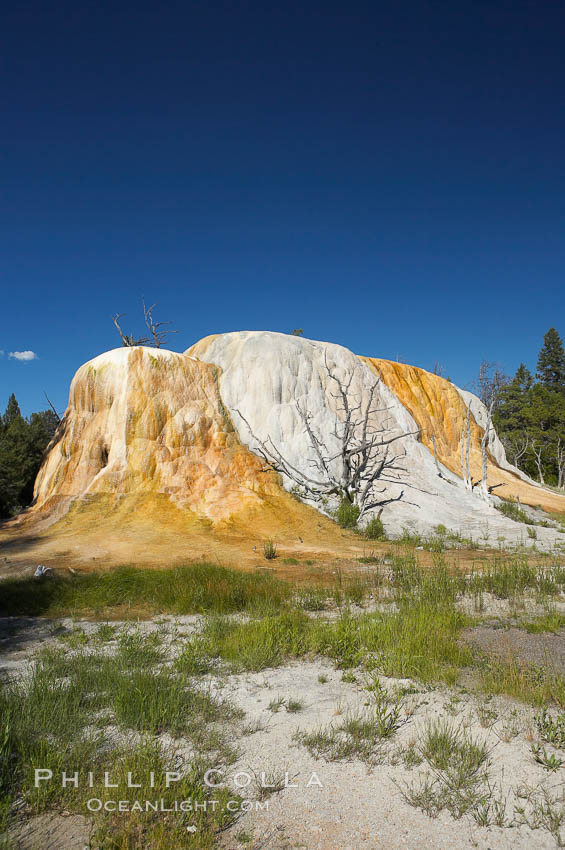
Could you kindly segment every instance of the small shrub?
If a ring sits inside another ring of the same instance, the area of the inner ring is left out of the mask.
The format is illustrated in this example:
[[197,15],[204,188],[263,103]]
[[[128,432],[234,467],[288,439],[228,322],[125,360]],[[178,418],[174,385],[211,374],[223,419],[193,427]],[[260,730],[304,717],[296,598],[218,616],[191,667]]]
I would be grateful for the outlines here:
[[488,781],[488,751],[485,745],[473,740],[468,734],[444,721],[439,720],[428,725],[425,731],[423,740],[419,747],[419,753],[426,761],[432,769],[432,773],[421,776],[416,784],[401,789],[406,800],[412,805],[419,808],[431,817],[436,817],[443,809],[447,809],[453,817],[457,819],[481,806],[485,798],[484,784]]
[[255,773],[254,787],[258,797],[261,801],[267,799],[273,794],[282,791],[286,785],[286,773],[279,770],[267,773],[263,772],[258,777]]
[[415,742],[410,742],[407,747],[402,750],[401,757],[405,767],[409,769],[416,767],[422,764],[423,759],[416,747]]
[[365,537],[369,539],[382,540],[386,540],[386,533],[380,516],[372,518],[365,527],[364,532]]
[[409,528],[404,527],[402,531],[402,535],[398,538],[398,542],[401,544],[407,545],[415,547],[420,546],[422,542],[422,538],[419,534],[415,532],[411,532]]
[[486,701],[477,707],[477,716],[482,727],[485,728],[490,727],[498,719],[498,711],[493,707],[488,705],[487,701]]
[[540,737],[543,741],[561,749],[565,748],[565,714],[559,713],[556,717],[552,717],[548,712],[546,708],[534,718]]
[[358,506],[353,504],[347,499],[343,498],[335,513],[335,518],[340,527],[345,528],[356,528],[359,516],[360,510]]
[[266,541],[263,546],[265,559],[271,560],[276,558],[276,552],[277,548],[275,543],[272,541]]
[[350,683],[353,684],[357,683],[357,679],[354,673],[350,671],[345,671],[342,676],[342,681],[346,683]]
[[546,750],[539,745],[533,744],[531,748],[535,761],[543,766],[547,770],[552,772],[561,768],[565,763],[563,759],[562,759],[554,753],[549,754]]
[[375,706],[376,710],[360,713],[348,714],[341,725],[337,726],[330,724],[308,733],[296,732],[295,739],[304,745],[314,757],[332,761],[359,759],[370,765],[374,765],[382,761],[384,744],[394,735],[401,725],[395,706],[388,708]]

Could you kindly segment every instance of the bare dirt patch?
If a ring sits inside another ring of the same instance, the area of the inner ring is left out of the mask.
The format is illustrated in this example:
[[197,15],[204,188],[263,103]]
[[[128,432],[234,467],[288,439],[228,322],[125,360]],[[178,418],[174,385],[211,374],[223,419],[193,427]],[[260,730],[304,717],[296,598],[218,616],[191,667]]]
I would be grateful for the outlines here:
[[525,665],[546,666],[561,675],[565,675],[565,630],[561,630],[557,633],[530,633],[522,629],[499,624],[495,626],[482,625],[468,629],[462,634],[462,640],[474,648],[505,661],[513,660]]

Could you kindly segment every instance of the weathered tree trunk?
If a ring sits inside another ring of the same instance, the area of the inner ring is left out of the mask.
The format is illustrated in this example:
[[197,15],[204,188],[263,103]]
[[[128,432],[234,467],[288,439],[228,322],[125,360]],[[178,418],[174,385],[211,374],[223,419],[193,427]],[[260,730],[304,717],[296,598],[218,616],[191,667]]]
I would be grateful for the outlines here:
[[470,401],[467,407],[466,419],[462,436],[461,451],[461,460],[462,476],[465,488],[471,491],[472,489],[472,482],[470,472],[470,446],[471,440],[470,417]]
[[558,473],[558,488],[563,490],[565,478],[565,444],[559,436],[556,451],[556,457]]
[[542,456],[543,446],[539,446],[535,444],[532,444],[532,449],[535,459],[536,466],[538,470],[539,480],[541,485],[544,486],[545,482],[543,473]]
[[488,465],[487,450],[491,425],[492,415],[492,410],[494,405],[494,401],[491,401],[491,403],[487,409],[487,420],[483,436],[481,442],[482,466],[482,477],[480,489],[481,498],[489,504],[490,500],[487,478],[488,474]]

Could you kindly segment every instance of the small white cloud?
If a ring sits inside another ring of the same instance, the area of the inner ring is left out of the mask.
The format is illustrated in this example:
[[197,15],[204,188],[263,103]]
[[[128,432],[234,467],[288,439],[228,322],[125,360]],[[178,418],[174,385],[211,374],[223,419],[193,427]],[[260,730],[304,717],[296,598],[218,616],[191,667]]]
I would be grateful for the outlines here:
[[17,351],[9,353],[9,357],[21,361],[29,361],[33,360],[38,359],[36,353],[30,350],[23,351]]

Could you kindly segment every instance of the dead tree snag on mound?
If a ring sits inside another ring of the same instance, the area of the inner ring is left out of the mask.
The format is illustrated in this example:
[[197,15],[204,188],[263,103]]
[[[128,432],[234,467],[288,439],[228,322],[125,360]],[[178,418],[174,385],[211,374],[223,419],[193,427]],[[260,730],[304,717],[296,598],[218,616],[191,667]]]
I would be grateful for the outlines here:
[[473,485],[470,473],[470,446],[471,440],[470,417],[470,400],[467,406],[465,424],[462,432],[461,449],[461,476],[463,480],[465,488],[468,490],[472,490]]
[[120,313],[114,314],[111,318],[120,336],[123,346],[130,347],[149,345],[152,347],[160,348],[166,342],[169,333],[176,333],[179,331],[173,330],[162,330],[162,328],[173,322],[156,322],[153,317],[153,311],[157,305],[156,303],[147,309],[144,299],[142,300],[145,323],[150,333],[150,336],[137,338],[132,335],[124,333],[120,327],[119,320],[126,314]]
[[498,403],[501,389],[507,380],[502,371],[496,368],[496,364],[483,360],[480,366],[477,387],[479,391],[481,400],[486,410],[486,421],[480,445],[482,464],[482,477],[473,483],[470,472],[470,457],[471,435],[470,419],[471,415],[471,401],[467,402],[466,419],[462,434],[461,451],[461,473],[465,488],[473,492],[477,486],[479,495],[488,505],[492,491],[503,484],[488,486],[488,448],[492,427],[493,413]]
[[[345,499],[359,508],[359,521],[370,510],[404,498],[404,489],[396,496],[386,496],[387,484],[410,486],[402,477],[407,471],[400,463],[406,452],[394,448],[399,441],[409,436],[419,434],[419,430],[388,436],[389,430],[385,422],[378,426],[372,422],[373,414],[386,412],[389,408],[373,407],[380,378],[368,389],[365,399],[360,393],[356,396],[350,392],[354,375],[352,371],[347,381],[342,380],[329,365],[325,356],[325,367],[336,392],[331,394],[337,402],[337,414],[333,430],[326,436],[314,426],[312,413],[297,401],[296,408],[309,442],[312,455],[308,461],[308,470],[293,465],[282,453],[270,436],[263,441],[254,433],[248,421],[239,410],[234,409],[248,429],[268,467],[286,476],[298,487],[301,496],[320,502],[331,496]],[[333,450],[328,443],[328,435],[336,439]]]

